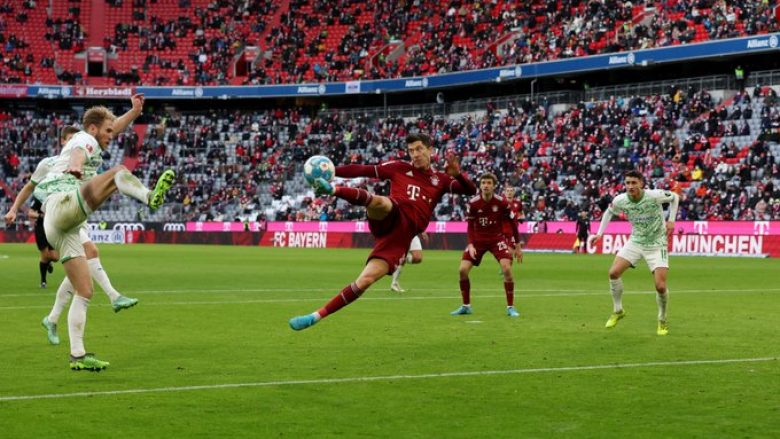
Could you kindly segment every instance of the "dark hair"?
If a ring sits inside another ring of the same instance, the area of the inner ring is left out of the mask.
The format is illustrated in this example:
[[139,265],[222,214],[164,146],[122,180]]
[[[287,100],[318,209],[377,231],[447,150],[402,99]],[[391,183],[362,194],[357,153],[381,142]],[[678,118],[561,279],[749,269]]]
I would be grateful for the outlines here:
[[493,181],[495,187],[498,183],[498,180],[495,174],[487,172],[480,175],[479,180],[480,182],[485,179],[489,179]]
[[645,183],[645,179],[643,175],[639,171],[635,170],[629,170],[624,173],[624,178],[626,178],[630,177],[638,179],[643,183]]
[[426,134],[417,132],[419,133],[413,133],[406,136],[406,144],[408,145],[418,141],[422,142],[426,147],[432,147],[432,142],[430,136]]
[[60,139],[64,141],[67,137],[72,135],[80,131],[79,129],[71,125],[70,125],[63,127],[60,134]]

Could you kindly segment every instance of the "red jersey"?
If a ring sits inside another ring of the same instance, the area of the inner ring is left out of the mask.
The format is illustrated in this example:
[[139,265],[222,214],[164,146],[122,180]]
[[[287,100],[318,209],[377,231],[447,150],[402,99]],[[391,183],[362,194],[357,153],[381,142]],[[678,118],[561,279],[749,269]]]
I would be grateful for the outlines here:
[[510,200],[512,201],[507,200],[510,209],[514,215],[515,221],[519,222],[522,217],[523,217],[522,202],[516,199]]
[[468,242],[476,247],[487,246],[505,239],[504,232],[504,225],[509,224],[513,231],[512,236],[517,240],[518,234],[514,215],[505,199],[497,195],[493,195],[490,200],[485,200],[479,195],[472,198],[469,203],[467,216],[468,224]]
[[513,244],[516,243],[517,237],[513,231],[517,231],[517,224],[522,221],[523,215],[522,206],[522,202],[516,199],[512,199],[511,201],[507,200],[510,209],[514,216],[514,221],[510,223],[511,222],[504,222],[504,228],[503,232],[507,239],[514,239]]
[[414,167],[409,161],[389,161],[374,165],[349,165],[336,167],[336,176],[346,178],[364,177],[390,180],[391,184],[389,198],[395,201],[402,208],[409,207],[408,212],[420,234],[427,228],[434,209],[446,192],[458,193],[469,195],[476,193],[476,186],[463,174],[454,178],[431,167],[427,170],[421,170]]

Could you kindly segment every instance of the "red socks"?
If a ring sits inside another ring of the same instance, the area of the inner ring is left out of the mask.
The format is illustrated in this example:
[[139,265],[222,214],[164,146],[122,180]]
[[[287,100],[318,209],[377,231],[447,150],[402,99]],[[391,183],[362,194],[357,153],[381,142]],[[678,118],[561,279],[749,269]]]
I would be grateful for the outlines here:
[[469,305],[470,303],[470,280],[468,279],[461,279],[460,282],[460,289],[464,305]]
[[346,286],[339,294],[335,296],[320,309],[319,308],[318,313],[322,319],[323,318],[330,314],[334,313],[340,309],[358,299],[364,291],[357,287],[356,283],[352,283]]
[[368,206],[373,196],[367,191],[363,189],[353,188],[349,187],[337,186],[334,192],[334,196],[341,198],[354,205]]
[[507,302],[507,306],[513,306],[514,298],[514,282],[504,282],[504,286],[506,295]]

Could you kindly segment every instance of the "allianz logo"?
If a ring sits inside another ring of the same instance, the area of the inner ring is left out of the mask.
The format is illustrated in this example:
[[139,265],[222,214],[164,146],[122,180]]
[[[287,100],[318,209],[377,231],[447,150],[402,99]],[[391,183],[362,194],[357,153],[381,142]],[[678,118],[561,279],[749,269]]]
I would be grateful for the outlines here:
[[55,95],[59,95],[64,94],[63,89],[58,87],[56,88],[44,87],[42,87],[38,89],[38,94]]
[[633,53],[629,53],[625,55],[614,55],[609,57],[608,61],[608,65],[621,64],[633,64],[635,61],[635,56]]
[[428,85],[428,78],[422,78],[420,79],[409,79],[405,81],[405,87],[427,87]]
[[176,88],[171,91],[172,96],[194,96],[195,92],[194,93],[194,89],[182,89]]
[[751,39],[747,41],[747,49],[758,48],[776,48],[778,45],[778,36],[773,35],[768,38],[755,39]]
[[297,86],[297,94],[326,94],[327,89],[325,84],[320,84],[316,86]]

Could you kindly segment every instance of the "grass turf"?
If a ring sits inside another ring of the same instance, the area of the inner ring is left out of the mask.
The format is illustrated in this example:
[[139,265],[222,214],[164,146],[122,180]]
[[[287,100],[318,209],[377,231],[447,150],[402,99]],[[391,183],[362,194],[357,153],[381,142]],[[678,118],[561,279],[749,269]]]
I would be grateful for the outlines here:
[[651,277],[644,265],[624,275],[626,316],[613,331],[603,327],[612,307],[606,278],[611,256],[528,254],[522,267],[514,269],[520,319],[508,319],[497,263],[488,259],[471,273],[474,315],[453,317],[447,314],[458,306],[458,252],[426,251],[422,265],[406,266],[400,283],[409,290],[401,295],[389,292],[389,278],[382,280],[355,303],[301,333],[289,329],[288,318],[315,310],[358,275],[368,251],[165,245],[101,246],[101,259],[117,290],[142,300],[137,307],[114,314],[98,287],[89,309],[85,346],[112,364],[104,373],[72,372],[67,368],[67,309],[59,320],[62,345],[49,346],[39,322],[48,312],[64,270],[58,264],[46,290],[38,289],[36,252],[32,245],[0,245],[0,347],[4,361],[0,369],[0,419],[4,437],[71,436],[104,432],[114,437],[370,437],[403,438],[630,437],[777,437],[780,433],[780,351],[776,345],[780,335],[780,260],[672,257],[669,312],[670,336],[656,337],[656,308]]

